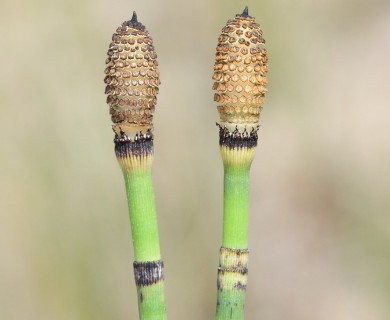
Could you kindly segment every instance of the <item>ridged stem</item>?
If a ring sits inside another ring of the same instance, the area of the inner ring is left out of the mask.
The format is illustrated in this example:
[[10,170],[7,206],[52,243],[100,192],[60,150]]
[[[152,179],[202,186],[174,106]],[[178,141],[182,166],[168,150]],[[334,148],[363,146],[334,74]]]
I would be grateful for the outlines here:
[[248,220],[249,198],[249,167],[245,167],[234,165],[225,165],[224,170],[224,202],[223,225],[223,241],[222,246],[227,248],[242,249],[246,249],[248,245]]
[[124,175],[127,195],[135,261],[134,262],[134,273],[137,289],[139,316],[139,320],[163,320],[167,319],[166,307],[164,295],[164,282],[163,263],[161,259],[158,230],[157,217],[156,213],[152,180],[151,168],[153,157],[153,144],[151,140],[145,139],[138,141],[122,141],[116,143],[116,154]]
[[247,280],[249,251],[248,250],[248,222],[249,200],[249,178],[250,166],[254,155],[255,147],[241,147],[227,146],[221,145],[221,153],[224,165],[224,202],[223,225],[223,240],[220,254],[217,286],[218,290],[216,320],[222,320],[231,319],[240,320],[244,319],[244,306]]
[[161,259],[160,252],[159,239],[153,187],[152,183],[151,168],[142,168],[124,172],[124,176],[127,193],[129,212],[131,227],[135,261],[153,261]]

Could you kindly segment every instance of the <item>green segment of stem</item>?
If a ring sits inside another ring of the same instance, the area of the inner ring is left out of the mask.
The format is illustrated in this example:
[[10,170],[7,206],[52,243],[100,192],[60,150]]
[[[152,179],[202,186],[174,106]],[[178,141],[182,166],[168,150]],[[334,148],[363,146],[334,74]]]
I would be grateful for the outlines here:
[[160,280],[160,282],[146,286],[137,286],[138,304],[140,320],[163,320],[167,319],[165,302],[164,295],[164,282]]
[[248,226],[249,204],[249,176],[251,163],[254,157],[255,147],[244,147],[225,145],[221,145],[221,153],[224,166],[224,201],[223,224],[223,237],[218,273],[218,290],[216,320],[240,320],[244,319],[244,306],[248,271],[247,266],[249,253],[247,249],[248,245]]
[[218,291],[218,299],[216,319],[219,320],[225,320],[229,319],[239,320],[244,319],[244,311],[245,291],[231,290],[227,290],[223,291]]
[[143,168],[139,169],[128,170],[124,172],[129,210],[134,251],[135,261],[150,261],[161,260],[158,231],[156,211],[155,207],[153,185],[152,186],[151,168]]
[[[135,168],[124,170],[124,175],[126,186],[129,211],[134,251],[135,262],[155,263],[161,262],[157,220],[152,182],[151,169],[148,165],[139,167],[135,166]],[[140,281],[136,275],[139,317],[140,320],[167,320],[167,315],[164,294],[164,286],[163,269],[160,276],[156,271],[142,269],[137,272],[148,274],[142,276]],[[154,277],[160,277],[155,281],[150,281]]]
[[223,228],[223,241],[222,245],[227,248],[244,249],[248,247],[248,221],[249,199],[249,176],[250,166],[225,165],[224,174],[224,205]]

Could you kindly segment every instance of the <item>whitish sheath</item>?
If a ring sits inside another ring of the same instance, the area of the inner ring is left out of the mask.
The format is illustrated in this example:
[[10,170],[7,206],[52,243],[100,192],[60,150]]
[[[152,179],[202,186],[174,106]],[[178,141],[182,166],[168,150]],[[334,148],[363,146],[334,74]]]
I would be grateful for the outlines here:
[[260,25],[249,15],[247,6],[242,14],[237,14],[234,19],[228,21],[218,40],[213,77],[214,81],[213,89],[217,91],[213,99],[219,103],[218,110],[220,115],[219,132],[219,138],[220,150],[224,166],[224,203],[223,226],[223,240],[220,255],[217,286],[218,290],[216,319],[244,319],[244,304],[247,281],[248,267],[248,218],[249,196],[249,177],[250,167],[254,156],[258,138],[257,133],[259,125],[260,113],[266,90],[267,55]]
[[135,11],[131,20],[123,22],[112,36],[112,42],[109,46],[105,81],[107,98],[113,123],[115,151],[120,166],[123,172],[126,187],[135,259],[134,266],[134,273],[138,296],[139,319],[160,320],[167,318],[164,294],[164,282],[163,263],[161,259],[157,222],[151,171],[153,156],[153,125],[152,120],[158,92],[158,85],[160,84],[157,58],[151,37],[142,24],[138,21]]

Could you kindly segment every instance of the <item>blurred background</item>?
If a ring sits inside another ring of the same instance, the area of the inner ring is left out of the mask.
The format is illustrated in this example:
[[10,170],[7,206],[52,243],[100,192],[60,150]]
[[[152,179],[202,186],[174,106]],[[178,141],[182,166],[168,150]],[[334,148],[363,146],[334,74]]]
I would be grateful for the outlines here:
[[218,147],[217,113],[211,88],[215,49],[220,32],[226,21],[249,5],[249,12],[262,25],[269,53],[269,92],[263,109],[257,154],[251,172],[250,245],[250,270],[246,309],[246,319],[288,320],[387,320],[390,309],[390,107],[390,2],[386,0],[308,1],[269,0],[257,1],[156,1],[2,0],[0,4],[1,55],[0,96],[0,318],[6,320],[77,320],[138,319],[132,267],[133,255],[123,179],[113,151],[113,135],[103,83],[106,54],[112,32],[135,11],[152,35],[159,57],[162,84],[155,119],[155,153],[154,178],[162,251],[166,267],[166,290],[170,319],[213,319],[216,301],[216,274],[222,222],[222,167]]

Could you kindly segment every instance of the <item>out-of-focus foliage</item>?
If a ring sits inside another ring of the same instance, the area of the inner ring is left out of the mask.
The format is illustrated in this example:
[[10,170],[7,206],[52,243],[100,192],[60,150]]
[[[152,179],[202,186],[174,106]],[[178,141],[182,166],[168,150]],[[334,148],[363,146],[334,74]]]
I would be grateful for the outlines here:
[[390,199],[389,195],[390,173],[390,93],[388,76],[390,72],[390,9],[388,1],[308,1],[177,1],[94,1],[2,0],[0,6],[1,53],[0,92],[0,319],[20,320],[137,319],[137,307],[132,272],[131,242],[123,180],[113,152],[111,125],[104,93],[104,61],[112,33],[135,10],[152,35],[159,57],[162,82],[155,119],[155,155],[154,176],[162,249],[166,267],[166,289],[170,319],[212,319],[215,310],[217,261],[221,235],[222,189],[222,166],[218,152],[217,111],[213,98],[211,78],[217,37],[226,21],[249,5],[250,13],[262,24],[269,54],[269,90],[263,112],[259,147],[251,172],[250,275],[246,308],[247,319],[290,320],[349,320],[388,320],[390,285]]

